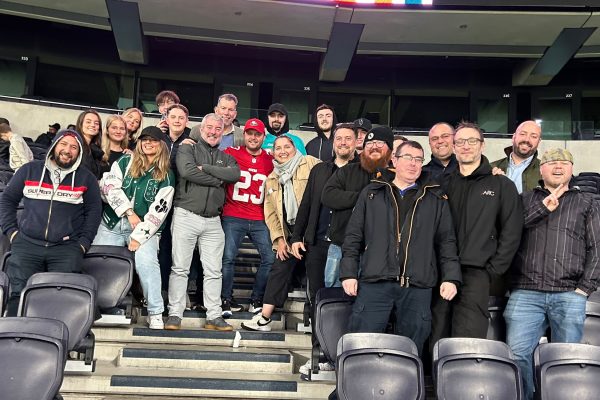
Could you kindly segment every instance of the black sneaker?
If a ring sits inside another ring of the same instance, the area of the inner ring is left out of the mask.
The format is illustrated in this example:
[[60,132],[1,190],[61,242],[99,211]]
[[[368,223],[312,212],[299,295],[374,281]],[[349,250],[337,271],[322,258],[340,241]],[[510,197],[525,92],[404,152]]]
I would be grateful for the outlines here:
[[241,312],[245,311],[245,310],[244,306],[238,303],[232,298],[230,299],[224,299],[222,305],[222,314],[223,318],[228,318],[232,316],[232,312]]
[[164,329],[169,330],[179,330],[181,327],[181,323],[182,319],[180,317],[174,316],[169,316],[166,323],[164,325]]
[[253,299],[250,304],[249,311],[250,312],[256,314],[262,311],[263,305],[262,299]]

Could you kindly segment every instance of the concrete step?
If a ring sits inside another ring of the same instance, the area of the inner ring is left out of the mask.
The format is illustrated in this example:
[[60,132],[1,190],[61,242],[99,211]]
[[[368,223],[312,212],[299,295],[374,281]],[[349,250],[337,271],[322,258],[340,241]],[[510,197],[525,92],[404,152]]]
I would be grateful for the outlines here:
[[294,363],[293,355],[287,350],[270,349],[272,350],[208,346],[191,346],[155,345],[151,346],[130,344],[120,350],[117,359],[117,366],[122,367],[151,368],[163,369],[167,368],[176,369],[188,369],[208,371],[221,371],[226,373],[230,371],[245,372],[255,370],[265,373],[283,374],[287,373],[292,374]]
[[61,392],[65,397],[83,399],[83,394],[97,398],[102,395],[111,395],[128,396],[132,399],[138,399],[144,396],[161,396],[202,398],[271,399],[325,399],[335,386],[329,382],[303,382],[298,375],[286,374],[264,374],[260,370],[250,371],[245,375],[199,370],[142,368],[123,367],[108,363],[99,363],[93,376],[69,376],[64,379]]
[[[122,347],[128,343],[152,343],[192,345],[227,346],[232,346],[235,332],[222,332],[209,330],[189,329],[184,329],[176,331],[164,330],[152,330],[148,328],[134,325],[127,327],[95,327],[93,331],[96,337],[97,357],[101,358],[98,348],[107,344]],[[310,335],[287,331],[273,332],[253,332],[240,330],[241,338],[241,347],[289,349],[311,349],[311,342]]]
[[[200,329],[204,327],[206,322],[206,313],[199,311],[188,311],[184,311],[181,327],[184,329]],[[241,324],[242,322],[251,320],[254,316],[254,314],[249,312],[234,312],[232,317],[226,319],[226,322],[233,326],[234,329],[241,329]],[[285,326],[285,316],[281,313],[275,313],[271,316],[273,320],[272,325],[272,330],[283,330]],[[145,309],[142,314],[142,318],[138,322],[140,326],[148,326],[145,324],[147,313]],[[168,317],[164,317],[165,322]]]

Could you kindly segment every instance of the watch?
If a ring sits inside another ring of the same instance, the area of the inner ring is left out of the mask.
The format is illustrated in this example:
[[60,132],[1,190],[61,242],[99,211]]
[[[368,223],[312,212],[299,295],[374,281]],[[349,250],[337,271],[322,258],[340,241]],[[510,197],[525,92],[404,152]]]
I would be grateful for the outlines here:
[[125,213],[127,217],[131,216],[135,213],[134,212],[131,208],[129,209],[127,209]]

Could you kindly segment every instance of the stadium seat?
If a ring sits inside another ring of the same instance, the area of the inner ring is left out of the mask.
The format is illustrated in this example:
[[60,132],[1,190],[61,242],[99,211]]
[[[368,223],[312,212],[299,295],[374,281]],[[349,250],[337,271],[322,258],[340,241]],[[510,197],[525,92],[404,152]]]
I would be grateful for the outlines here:
[[401,399],[405,400],[418,399],[425,399],[425,393],[423,367],[415,344],[409,338],[393,334],[371,333],[350,333],[342,336],[338,342],[337,351],[337,395],[340,400],[369,399],[375,398],[383,400]]
[[438,400],[470,399],[522,399],[521,375],[510,348],[503,342],[484,339],[466,338],[446,338],[438,340],[433,349],[433,376],[436,386]]
[[544,400],[562,400],[566,399],[589,400],[598,399],[600,392],[600,347],[576,343],[546,343],[538,345],[534,353],[534,357],[536,392],[536,398]]
[[69,332],[68,351],[78,353],[77,359],[68,360],[65,372],[85,372],[92,373],[96,367],[93,359],[95,339],[90,329],[93,323],[96,310],[96,302],[97,284],[95,279],[91,276],[83,274],[47,272],[32,275],[21,293],[18,316],[27,317],[38,317],[55,319],[65,323]]
[[[125,247],[121,246],[106,246],[94,245],[89,249],[84,258],[82,272],[95,278],[98,286],[96,302],[102,314],[102,318],[96,321],[94,325],[126,325],[131,324],[131,300],[125,305],[125,300],[132,286],[134,278],[135,262],[134,254]],[[114,313],[109,310],[120,310],[124,309],[123,313]]]
[[348,322],[352,309],[352,305],[353,299],[345,294],[342,288],[323,288],[318,291],[316,296],[315,319],[313,323],[313,334],[317,337],[318,344],[313,345],[312,357],[311,362],[312,368],[310,376],[310,380],[334,380],[335,378],[333,371],[318,371],[319,360],[323,357],[330,363],[335,364],[336,358],[336,350],[339,340],[347,331]]
[[503,315],[508,299],[507,297],[502,297],[490,296],[488,303],[488,310],[490,315],[489,320],[488,330],[486,338],[490,340],[505,341],[506,335],[506,324]]
[[584,331],[581,343],[598,346],[600,346],[600,291],[596,291],[590,295],[586,304],[586,319],[584,325]]
[[58,393],[63,380],[63,372],[67,356],[68,330],[65,324],[57,320],[41,318],[6,317],[0,319],[0,398],[14,400],[50,400],[59,398]]
[[9,283],[8,276],[2,271],[0,271],[0,317],[4,315],[4,311],[8,300],[9,290]]

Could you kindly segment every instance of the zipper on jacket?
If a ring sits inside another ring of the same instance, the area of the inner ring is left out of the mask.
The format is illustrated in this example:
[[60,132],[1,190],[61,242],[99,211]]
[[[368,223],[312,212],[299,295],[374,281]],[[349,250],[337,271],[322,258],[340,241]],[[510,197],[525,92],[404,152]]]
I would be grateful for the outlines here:
[[[45,238],[46,244],[45,242],[45,247],[48,247],[48,234],[50,221],[52,212],[53,200],[56,190],[53,189],[52,194],[50,201],[47,223],[45,231]],[[42,178],[42,183],[43,181],[43,176]]]

